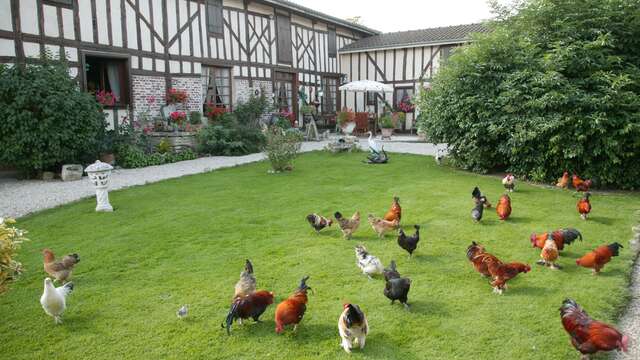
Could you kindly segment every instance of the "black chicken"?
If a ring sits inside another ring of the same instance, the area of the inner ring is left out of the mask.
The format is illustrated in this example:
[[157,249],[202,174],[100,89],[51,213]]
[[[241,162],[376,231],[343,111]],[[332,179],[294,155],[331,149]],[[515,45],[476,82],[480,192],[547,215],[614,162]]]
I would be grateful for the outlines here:
[[398,245],[409,253],[410,258],[416,249],[420,239],[419,234],[420,225],[414,225],[415,230],[415,234],[412,236],[407,236],[404,231],[400,228],[397,241]]
[[484,207],[487,208],[491,208],[492,206],[491,204],[485,195],[483,195],[478,187],[475,187],[473,191],[472,192],[472,197],[476,204],[479,202],[482,202]]
[[390,268],[388,269],[384,269],[383,274],[386,281],[385,288],[383,292],[386,297],[391,300],[392,306],[396,300],[400,301],[405,307],[405,309],[409,310],[408,295],[410,289],[411,281],[409,278],[402,278],[396,269],[396,265],[395,261],[391,261]]
[[472,218],[477,222],[478,222],[482,219],[483,215],[484,207],[486,199],[480,198],[476,199],[475,198],[476,203],[475,207],[472,209],[471,214]]

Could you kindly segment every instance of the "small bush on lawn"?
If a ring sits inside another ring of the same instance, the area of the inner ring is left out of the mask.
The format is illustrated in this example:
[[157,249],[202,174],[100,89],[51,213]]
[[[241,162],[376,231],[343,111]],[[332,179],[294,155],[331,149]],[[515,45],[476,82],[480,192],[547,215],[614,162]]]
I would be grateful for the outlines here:
[[4,219],[0,218],[0,294],[5,291],[8,283],[16,278],[22,271],[22,264],[15,259],[17,252],[23,242],[28,240],[25,237],[26,232],[11,226],[16,222],[12,219]]
[[300,150],[303,139],[303,135],[298,129],[288,129],[286,130],[278,126],[271,126],[266,131],[266,143],[264,150],[271,164],[273,171],[279,172],[293,169],[293,161],[297,156]]
[[0,66],[0,145],[0,162],[17,168],[28,174],[44,170],[57,170],[63,163],[89,163],[99,155],[105,128],[105,121],[101,109],[94,96],[79,90],[77,82],[69,76],[67,62],[53,60],[45,53],[40,63],[23,66]]
[[565,171],[575,172],[586,178],[596,178],[601,185],[628,188],[640,188],[640,56],[638,16],[638,2],[625,0],[530,0],[512,16],[505,11],[498,22],[491,25],[492,32],[478,37],[468,46],[458,49],[441,68],[432,83],[432,90],[423,93],[419,102],[422,111],[419,125],[434,142],[449,143],[453,164],[466,169],[479,172],[507,170],[520,176],[540,181],[554,181]]

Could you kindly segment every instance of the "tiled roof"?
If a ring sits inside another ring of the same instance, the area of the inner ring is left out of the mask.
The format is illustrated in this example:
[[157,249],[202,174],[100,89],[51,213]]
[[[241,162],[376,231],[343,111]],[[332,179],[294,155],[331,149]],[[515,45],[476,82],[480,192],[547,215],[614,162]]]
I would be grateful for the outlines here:
[[488,30],[485,26],[479,23],[471,24],[407,31],[381,34],[361,39],[342,48],[339,52],[356,52],[373,49],[397,48],[423,45],[449,43],[458,43],[468,41],[470,33],[481,32],[487,32]]
[[355,24],[349,21],[328,15],[323,13],[298,4],[291,1],[283,0],[261,0],[266,3],[270,3],[273,5],[277,5],[284,8],[313,16],[326,21],[341,25],[341,26],[367,34],[371,35],[375,35],[380,34],[380,31],[375,30],[359,24]]

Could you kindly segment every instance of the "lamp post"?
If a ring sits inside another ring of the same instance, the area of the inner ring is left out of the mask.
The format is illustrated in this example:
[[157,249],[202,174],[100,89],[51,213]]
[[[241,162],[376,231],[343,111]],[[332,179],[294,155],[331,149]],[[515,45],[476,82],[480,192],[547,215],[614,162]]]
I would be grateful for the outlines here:
[[86,168],[85,171],[96,189],[96,199],[97,201],[96,212],[113,212],[113,207],[109,204],[108,191],[108,187],[113,166],[98,160]]

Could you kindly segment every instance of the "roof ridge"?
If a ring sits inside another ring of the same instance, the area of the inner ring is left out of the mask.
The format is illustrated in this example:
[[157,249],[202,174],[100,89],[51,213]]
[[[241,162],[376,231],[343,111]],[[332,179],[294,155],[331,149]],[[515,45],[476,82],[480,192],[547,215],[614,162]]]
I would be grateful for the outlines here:
[[416,29],[410,30],[406,30],[391,32],[382,33],[374,36],[379,36],[397,34],[413,32],[418,32],[430,30],[445,29],[450,28],[461,27],[479,25],[484,25],[484,22],[474,22],[476,23],[460,24],[452,25],[435,27],[427,28]]

